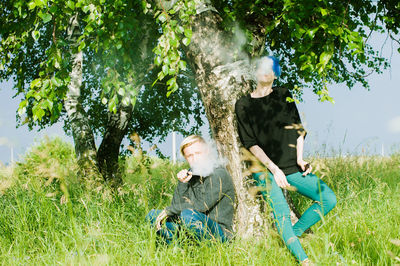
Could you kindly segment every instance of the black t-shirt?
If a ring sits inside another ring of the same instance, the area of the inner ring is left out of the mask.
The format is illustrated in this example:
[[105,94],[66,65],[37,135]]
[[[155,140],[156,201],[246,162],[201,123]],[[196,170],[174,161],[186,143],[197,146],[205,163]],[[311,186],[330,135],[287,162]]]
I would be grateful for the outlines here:
[[275,87],[272,93],[266,96],[258,98],[253,98],[249,95],[244,96],[237,101],[235,105],[235,111],[237,116],[239,137],[244,147],[248,149],[257,144],[275,164],[287,175],[297,172],[301,170],[297,164],[297,158],[296,147],[297,139],[304,130],[301,125],[300,117],[296,106],[294,102],[290,103],[285,99],[292,96],[287,89]]

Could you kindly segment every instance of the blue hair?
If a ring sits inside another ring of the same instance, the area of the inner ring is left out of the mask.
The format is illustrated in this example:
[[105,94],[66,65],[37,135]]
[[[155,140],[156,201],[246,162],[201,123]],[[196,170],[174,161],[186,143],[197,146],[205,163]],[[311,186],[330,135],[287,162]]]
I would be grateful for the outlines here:
[[273,61],[273,64],[272,69],[274,73],[277,78],[281,75],[281,68],[279,64],[279,59],[273,56],[266,56],[269,58]]

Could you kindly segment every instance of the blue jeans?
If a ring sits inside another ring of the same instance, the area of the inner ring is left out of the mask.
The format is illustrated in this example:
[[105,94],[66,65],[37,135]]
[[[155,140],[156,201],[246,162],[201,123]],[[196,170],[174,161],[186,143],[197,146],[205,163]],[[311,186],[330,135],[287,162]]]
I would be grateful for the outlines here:
[[[182,226],[193,232],[194,236],[197,240],[210,239],[216,239],[224,242],[228,240],[222,228],[218,223],[214,221],[204,214],[195,210],[189,209],[184,209],[181,213],[177,219],[172,219],[168,216],[167,220],[161,230],[157,231],[158,234],[165,239],[168,244],[173,240],[180,227]],[[156,219],[158,215],[163,211],[159,210],[152,209],[146,216],[146,220],[153,226],[155,226]]]
[[290,210],[281,188],[276,183],[272,174],[260,172],[252,174],[257,186],[266,187],[261,193],[265,200],[269,202],[273,212],[277,229],[287,247],[298,260],[301,261],[307,258],[298,238],[303,232],[316,223],[336,205],[336,197],[333,191],[320,179],[315,174],[309,174],[303,177],[301,172],[294,173],[286,176],[288,183],[292,186],[296,188],[299,193],[315,201],[303,214],[297,222],[292,227],[290,216]]

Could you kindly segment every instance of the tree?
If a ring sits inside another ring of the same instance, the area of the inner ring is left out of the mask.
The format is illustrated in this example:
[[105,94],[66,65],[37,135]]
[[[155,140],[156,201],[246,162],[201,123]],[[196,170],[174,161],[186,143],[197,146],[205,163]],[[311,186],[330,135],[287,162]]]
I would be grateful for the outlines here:
[[[386,33],[393,41],[399,43],[400,5],[397,1],[384,1],[350,0],[345,3],[328,1],[292,0],[273,1],[207,0],[175,0],[111,1],[101,0],[95,1],[79,0],[75,2],[36,0],[28,2],[8,0],[1,3],[1,46],[1,78],[15,77],[17,90],[27,98],[20,105],[20,113],[27,113],[28,125],[46,126],[56,121],[65,114],[63,104],[74,75],[74,58],[79,58],[79,52],[83,51],[81,96],[82,114],[88,116],[91,130],[105,136],[95,157],[100,168],[113,178],[118,143],[130,121],[127,115],[137,99],[144,109],[139,109],[135,126],[150,134],[150,140],[155,127],[141,115],[148,115],[149,97],[158,101],[157,110],[167,111],[175,122],[166,124],[157,120],[158,124],[170,128],[184,128],[181,118],[188,120],[192,114],[199,122],[198,103],[200,97],[221,155],[229,159],[228,169],[232,174],[238,194],[238,230],[241,235],[253,235],[260,212],[247,192],[242,173],[233,107],[237,98],[252,89],[254,81],[251,59],[264,54],[273,54],[280,57],[283,73],[278,83],[293,90],[295,100],[300,100],[303,89],[310,88],[318,95],[321,101],[333,101],[326,86],[331,83],[346,83],[350,89],[356,82],[368,87],[367,71],[381,72],[389,63],[367,43],[372,32]],[[72,17],[77,17],[79,25],[75,26],[76,38],[68,37],[67,30],[73,24]],[[190,93],[192,74],[198,87],[198,93]],[[70,118],[65,128],[75,130]],[[158,98],[159,92],[173,98]],[[171,99],[183,104],[177,109]],[[86,153],[76,145],[78,155]],[[188,95],[194,95],[191,102]],[[107,104],[107,111],[102,104]]]
[[[249,59],[262,54],[274,54],[280,58],[284,75],[279,81],[280,85],[290,88],[296,96],[300,96],[303,89],[309,87],[318,95],[321,101],[333,101],[328,92],[327,84],[345,82],[350,89],[356,82],[368,87],[366,70],[380,72],[389,65],[367,42],[371,32],[387,33],[389,37],[398,42],[399,17],[400,4],[387,1],[348,1],[344,4],[340,2],[299,0],[271,1],[226,1],[186,0],[184,1],[154,1],[153,6],[158,10],[156,16],[163,29],[158,45],[159,62],[163,67],[179,72],[181,66],[169,62],[179,62],[180,58],[164,60],[180,48],[181,41],[190,66],[193,68],[213,135],[217,142],[220,153],[228,159],[228,169],[233,177],[237,192],[238,200],[237,221],[239,234],[243,236],[255,234],[258,211],[248,196],[240,162],[238,137],[236,131],[234,111],[234,104],[237,98],[251,89],[253,80],[251,63]],[[175,91],[174,87],[170,85],[170,90]]]
[[[122,139],[129,132],[136,131],[146,139],[152,140],[157,134],[163,138],[172,127],[172,123],[166,124],[162,120],[175,119],[173,130],[192,133],[201,123],[200,114],[202,109],[198,107],[198,100],[188,101],[188,95],[193,96],[188,86],[173,97],[160,102],[160,95],[166,96],[165,84],[161,82],[152,85],[159,70],[152,62],[154,58],[152,50],[159,35],[158,27],[151,15],[145,15],[141,1],[84,1],[57,1],[37,0],[35,1],[2,1],[0,6],[2,27],[0,31],[1,42],[0,51],[0,79],[14,78],[16,93],[25,96],[19,107],[19,123],[28,125],[31,129],[36,126],[43,128],[63,119],[66,132],[73,135],[76,153],[83,170],[100,172],[107,180],[118,183],[118,156]],[[142,113],[137,113],[136,124],[131,122],[135,103]],[[191,130],[188,126],[192,113],[198,123]],[[147,110],[157,105],[158,114],[163,114],[163,119]],[[95,146],[94,136],[103,136],[98,150]],[[190,84],[191,80],[183,76],[180,80],[182,84]],[[155,122],[159,125],[156,131],[149,130]],[[137,121],[147,121],[139,125]],[[141,98],[149,96],[150,100]]]

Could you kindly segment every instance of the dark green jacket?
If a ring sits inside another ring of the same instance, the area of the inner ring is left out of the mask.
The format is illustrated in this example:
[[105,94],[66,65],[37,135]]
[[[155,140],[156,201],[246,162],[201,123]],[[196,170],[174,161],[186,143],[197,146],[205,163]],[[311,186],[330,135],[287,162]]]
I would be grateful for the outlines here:
[[177,187],[175,190],[171,205],[166,208],[166,210],[169,216],[180,215],[181,211],[185,209],[193,209],[205,214],[214,221],[220,224],[225,231],[232,232],[232,224],[234,211],[235,193],[233,182],[231,177],[225,168],[219,167],[214,170],[212,174],[206,177],[196,176],[194,175],[188,183],[179,182]]

